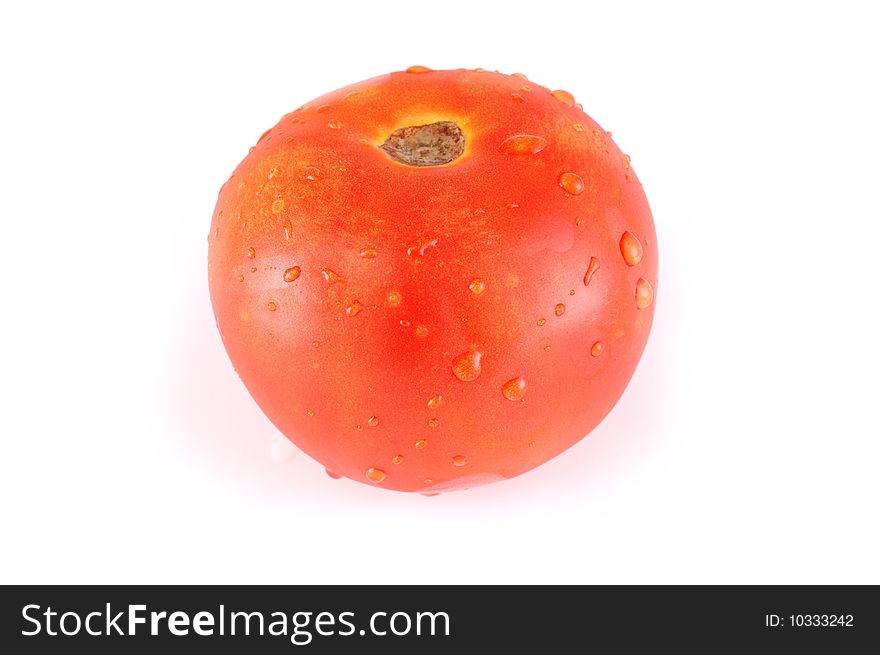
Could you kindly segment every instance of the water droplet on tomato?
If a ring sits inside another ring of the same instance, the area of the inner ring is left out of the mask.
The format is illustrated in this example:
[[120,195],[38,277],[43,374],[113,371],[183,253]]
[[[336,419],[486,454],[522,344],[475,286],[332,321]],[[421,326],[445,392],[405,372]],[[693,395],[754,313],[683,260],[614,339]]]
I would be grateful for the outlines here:
[[537,321],[537,325],[540,327],[544,325],[546,323],[546,319],[544,318],[539,318]]
[[529,81],[528,80],[527,76],[521,73],[512,73],[511,76],[516,77],[525,81]]
[[509,137],[503,141],[499,147],[499,151],[505,154],[514,155],[519,155],[536,154],[542,151],[546,147],[547,143],[546,139],[538,136],[526,134],[520,134]]
[[458,467],[462,467],[467,464],[467,460],[465,456],[461,455],[457,455],[452,458],[452,462],[454,466]]
[[511,98],[516,102],[523,102],[523,96],[518,93],[512,93]]
[[305,179],[310,182],[322,179],[323,177],[323,172],[316,167],[312,166],[307,166],[304,170]]
[[328,128],[333,129],[340,129],[342,126],[342,122],[335,118],[328,120],[327,126]]
[[382,469],[371,467],[366,470],[365,474],[367,478],[370,482],[378,484],[382,482],[386,478],[386,474]]
[[418,65],[407,67],[406,73],[419,74],[431,72],[433,70],[427,67]]
[[268,301],[267,306],[268,310],[272,312],[276,311],[277,307],[277,303],[273,301]]
[[453,359],[452,368],[455,375],[459,380],[467,382],[474,381],[479,377],[481,370],[481,360],[482,354],[478,351],[472,349],[457,356]]
[[470,291],[476,295],[482,294],[485,290],[486,286],[484,282],[479,278],[475,278],[470,282],[469,287]]
[[631,157],[628,155],[624,154],[622,158],[622,163],[625,170],[630,168],[631,161]]
[[378,426],[379,422],[378,418],[374,416],[372,416],[367,420],[367,424],[372,427],[374,427]]
[[324,105],[318,106],[316,110],[317,113],[324,113],[330,110],[330,105]]
[[389,293],[386,300],[389,307],[399,307],[402,303],[402,294],[398,291],[394,290]]
[[438,427],[439,425],[439,419],[435,418],[430,418],[428,422],[429,427],[434,428]]
[[575,100],[573,96],[569,92],[562,90],[556,90],[551,92],[551,95],[558,100],[569,106],[574,106]]
[[425,448],[427,444],[427,440],[425,439],[420,439],[415,442],[414,446],[415,448],[420,450]]
[[317,340],[316,340],[312,342],[312,346],[316,348],[320,347],[321,346],[321,342]]
[[284,273],[283,278],[285,282],[290,283],[294,281],[300,277],[301,273],[301,267],[297,266],[292,267],[287,269]]
[[397,454],[399,455],[395,455],[392,459],[392,463],[396,465],[403,463],[404,459],[403,455]]
[[245,276],[241,274],[240,273],[237,277],[237,278],[239,282],[243,282],[245,278]]
[[361,310],[361,305],[359,301],[355,299],[345,310],[346,315],[350,316],[354,316],[358,314]]
[[331,269],[327,268],[322,270],[322,275],[327,283],[331,284],[338,283],[342,283],[346,281],[344,277],[341,276],[337,273]]
[[562,303],[560,303],[555,306],[554,311],[555,315],[558,317],[563,315],[566,309],[565,305]]
[[291,220],[286,220],[283,226],[284,231],[285,239],[289,240],[293,233],[293,226]]
[[402,318],[399,322],[399,325],[402,327],[409,327],[410,325],[410,321],[403,319]]
[[593,276],[599,267],[599,260],[595,257],[591,257],[589,264],[584,276],[583,281],[584,285],[588,286]]
[[271,206],[271,213],[276,214],[281,213],[284,209],[284,204],[285,204],[283,199],[276,199]]
[[579,195],[583,192],[585,187],[583,179],[578,174],[570,172],[562,173],[558,180],[559,185],[568,193],[575,196]]
[[422,338],[426,337],[428,334],[428,330],[426,326],[422,325],[417,325],[415,331],[416,336]]
[[635,266],[641,261],[643,254],[641,243],[631,232],[627,231],[622,235],[619,243],[619,247],[625,263],[629,266]]
[[310,417],[314,417],[316,413],[316,412],[312,410],[308,410],[306,414]]
[[436,246],[438,241],[437,237],[419,237],[414,244],[407,249],[407,254],[414,257],[417,253],[420,256],[424,256],[427,249]]
[[332,479],[341,479],[343,476],[334,472],[328,468],[325,468],[325,473]]
[[522,399],[526,390],[526,382],[524,378],[520,377],[516,377],[506,382],[502,387],[502,392],[505,398],[512,401],[517,401]]
[[524,85],[519,89],[523,92],[526,93],[530,93],[532,90],[528,85]]
[[597,357],[601,354],[603,347],[602,341],[597,341],[592,345],[591,350],[591,354],[593,357]]
[[439,407],[442,401],[442,395],[436,395],[428,400],[427,405],[428,409],[435,409]]
[[653,298],[653,289],[650,283],[641,277],[637,282],[636,287],[636,304],[639,309],[644,309],[651,305]]
[[247,257],[251,259],[255,258],[255,250],[252,246],[247,249]]
[[583,132],[585,128],[583,124],[579,123],[576,123],[572,125],[573,129],[578,132]]
[[359,257],[366,259],[372,259],[377,257],[378,253],[377,249],[374,247],[368,246],[361,249],[359,253]]

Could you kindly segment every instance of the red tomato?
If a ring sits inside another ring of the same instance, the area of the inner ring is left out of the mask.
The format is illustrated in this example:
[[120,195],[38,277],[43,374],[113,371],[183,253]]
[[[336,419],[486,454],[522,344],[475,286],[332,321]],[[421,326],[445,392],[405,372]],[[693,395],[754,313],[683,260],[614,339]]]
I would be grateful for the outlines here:
[[276,426],[298,446],[337,475],[389,489],[433,493],[513,477],[559,454],[592,430],[619,399],[641,356],[652,322],[658,263],[654,226],[646,198],[627,158],[566,91],[551,91],[520,77],[478,70],[431,71],[414,67],[337,90],[287,115],[261,138],[220,191],[209,237],[209,281],[215,315],[227,352],[250,393]]

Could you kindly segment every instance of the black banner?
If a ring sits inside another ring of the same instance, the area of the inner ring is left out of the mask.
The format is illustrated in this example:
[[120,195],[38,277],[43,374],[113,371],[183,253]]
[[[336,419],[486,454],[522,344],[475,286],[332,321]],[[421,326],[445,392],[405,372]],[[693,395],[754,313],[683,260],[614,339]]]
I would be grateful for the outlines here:
[[496,653],[631,652],[637,649],[712,652],[739,647],[772,649],[781,652],[855,652],[880,642],[880,603],[874,586],[721,587],[717,586],[477,587],[447,586],[198,586],[8,586],[2,588],[0,653],[236,652],[309,653],[429,653],[474,652],[477,648]]

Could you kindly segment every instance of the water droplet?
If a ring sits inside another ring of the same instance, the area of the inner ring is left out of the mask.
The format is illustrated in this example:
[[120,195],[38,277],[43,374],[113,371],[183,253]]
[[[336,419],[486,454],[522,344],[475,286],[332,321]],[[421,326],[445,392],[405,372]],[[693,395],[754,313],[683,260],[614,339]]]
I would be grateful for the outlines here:
[[583,192],[585,187],[583,179],[575,173],[567,172],[562,174],[561,174],[558,180],[559,185],[568,193],[572,195],[579,195]]
[[307,181],[314,181],[319,180],[323,178],[323,172],[315,166],[309,166],[304,169],[304,176]]
[[585,128],[583,124],[579,123],[576,123],[572,125],[573,129],[578,132],[583,132]]
[[417,65],[407,67],[406,71],[407,73],[418,74],[433,72],[430,68],[423,66]]
[[291,220],[286,220],[283,226],[284,231],[285,239],[289,240],[293,233],[293,226]]
[[546,319],[544,318],[539,318],[537,321],[537,325],[540,327],[544,325],[546,323]]
[[[306,122],[304,118],[300,116],[294,116],[290,118],[289,122],[293,124],[302,123]],[[290,139],[287,140],[290,141]]]
[[321,342],[317,340],[316,340],[312,342],[312,346],[316,348],[320,347],[321,346]]
[[426,337],[428,334],[428,330],[426,326],[422,325],[417,325],[415,331],[416,336],[422,338]]
[[625,263],[629,266],[635,266],[641,261],[643,254],[643,250],[640,242],[630,231],[625,231],[620,240],[619,247]]
[[631,158],[629,155],[624,154],[622,158],[622,160],[623,168],[626,170],[630,168]]
[[575,290],[574,289],[570,289],[569,291],[569,295],[572,296],[576,295],[575,294]]
[[437,237],[419,237],[414,244],[407,249],[407,254],[411,256],[417,254],[420,256],[424,256],[427,249],[436,246],[438,241]]
[[486,286],[484,282],[479,278],[475,278],[470,282],[469,287],[470,291],[476,295],[482,294],[485,290]]
[[316,413],[316,412],[312,410],[308,410],[306,414],[310,417],[314,417]]
[[257,144],[258,144],[265,140],[268,136],[271,131],[271,127],[270,129],[265,131],[259,138],[257,142]]
[[519,73],[512,73],[511,76],[519,78],[525,81],[529,81],[525,74]]
[[428,422],[429,427],[434,428],[438,427],[439,425],[439,419],[435,418],[430,418]]
[[214,229],[213,235],[216,240],[219,236],[220,232],[220,228],[218,227]]
[[240,273],[237,277],[237,278],[239,282],[243,282],[245,278],[245,276],[241,274]]
[[516,377],[507,381],[502,387],[502,392],[505,398],[512,401],[517,401],[522,399],[526,390],[526,382],[524,378],[520,377]]
[[342,283],[347,280],[331,269],[327,268],[322,270],[322,275],[327,283],[331,284],[338,283]]
[[283,278],[285,282],[290,283],[294,281],[300,277],[301,273],[301,267],[297,266],[294,266],[285,270]]
[[636,288],[636,304],[639,309],[644,309],[651,305],[653,298],[653,289],[650,283],[641,278],[637,281]]
[[328,128],[333,129],[340,129],[342,126],[342,122],[337,119],[333,118],[328,121],[327,126]]
[[372,259],[377,257],[378,253],[377,249],[374,247],[368,246],[361,249],[359,253],[359,257],[366,259]]
[[452,458],[452,462],[454,466],[459,467],[465,466],[467,464],[467,460],[465,456],[461,455],[457,455]]
[[386,478],[386,474],[383,470],[376,468],[371,467],[366,470],[365,474],[367,478],[370,482],[378,484],[382,482]]
[[318,107],[317,106],[316,112],[319,113],[324,113],[330,110],[330,105],[322,105]]
[[597,357],[601,354],[603,347],[602,341],[597,341],[592,345],[591,350],[591,354],[593,357]]
[[399,307],[402,303],[402,295],[399,291],[393,290],[388,295],[386,299],[389,307]]
[[273,312],[276,311],[277,307],[277,303],[273,301],[268,301],[267,306],[268,310]]
[[526,134],[520,134],[509,137],[503,141],[499,147],[499,151],[505,154],[514,155],[536,154],[542,151],[546,147],[547,143],[546,139],[538,136]]
[[399,321],[400,326],[403,327],[409,327],[410,325],[410,321],[403,319]]
[[626,181],[628,182],[632,182],[633,178],[632,174],[628,173],[626,173],[625,176]]
[[280,169],[277,167],[272,167],[268,172],[267,176],[269,180],[271,180],[277,178],[280,174]]
[[549,352],[551,348],[549,347],[551,346],[547,345],[544,347],[544,351],[547,352]]
[[554,312],[557,317],[563,315],[566,309],[565,305],[562,303],[560,303],[555,306],[554,311]]
[[442,395],[436,395],[429,399],[427,403],[427,407],[431,409],[435,409],[439,407],[442,401]]
[[551,92],[551,95],[558,100],[569,106],[574,106],[575,100],[573,96],[569,92],[562,90],[556,90]]
[[404,459],[403,455],[397,454],[399,455],[395,455],[392,459],[392,463],[396,465],[403,463]]
[[250,270],[253,273],[257,272],[257,268],[256,266],[252,266]]
[[523,85],[520,90],[525,93],[529,93],[533,90],[527,85]]
[[378,426],[379,422],[378,418],[374,416],[372,416],[367,420],[367,424],[372,427],[374,427]]
[[599,260],[595,257],[591,257],[589,264],[584,276],[583,281],[584,285],[588,286],[593,276],[599,267]]
[[347,308],[346,306],[345,312],[347,316],[354,316],[358,314],[361,310],[361,305],[359,301],[355,300]]
[[325,471],[328,476],[333,479],[341,479],[343,476],[334,472],[328,468],[325,468]]
[[427,444],[427,440],[425,439],[420,439],[415,442],[414,446],[416,449],[420,449],[420,450],[425,448]]
[[255,250],[252,246],[247,249],[247,257],[251,259],[255,258]]
[[523,96],[518,93],[513,93],[511,96],[514,101],[519,102],[523,102]]
[[455,375],[459,380],[467,382],[474,381],[479,377],[481,370],[481,359],[482,355],[479,351],[473,350],[469,350],[457,356],[453,359],[452,368]]

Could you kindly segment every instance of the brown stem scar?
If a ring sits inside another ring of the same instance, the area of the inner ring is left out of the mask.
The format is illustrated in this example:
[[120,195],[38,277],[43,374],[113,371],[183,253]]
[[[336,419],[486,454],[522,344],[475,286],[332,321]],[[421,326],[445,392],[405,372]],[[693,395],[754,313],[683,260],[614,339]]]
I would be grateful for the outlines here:
[[429,124],[403,127],[394,131],[380,147],[389,157],[402,164],[418,167],[446,165],[461,156],[465,147],[465,136],[454,121],[441,121]]

